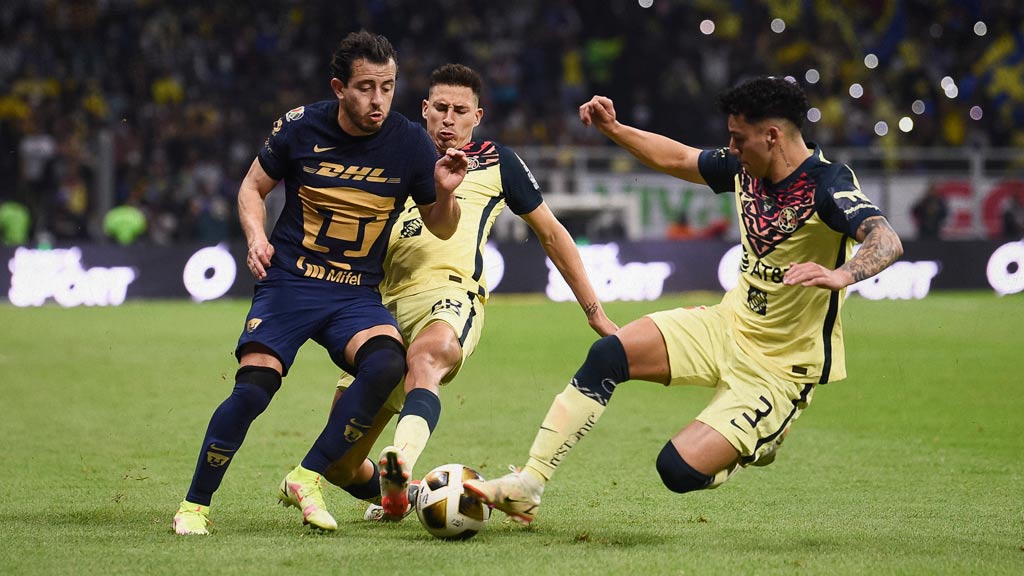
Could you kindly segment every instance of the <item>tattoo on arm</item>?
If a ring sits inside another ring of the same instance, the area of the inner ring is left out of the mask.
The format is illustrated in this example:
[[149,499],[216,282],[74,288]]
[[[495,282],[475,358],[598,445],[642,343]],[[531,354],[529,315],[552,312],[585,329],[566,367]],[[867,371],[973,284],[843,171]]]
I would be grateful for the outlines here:
[[600,306],[596,303],[592,303],[584,307],[585,313],[588,319],[593,317],[597,312]]
[[863,243],[855,257],[841,267],[852,275],[855,283],[871,277],[885,269],[899,258],[903,252],[902,244],[898,236],[884,217],[876,216],[867,219],[862,223],[858,231],[858,236],[863,236]]

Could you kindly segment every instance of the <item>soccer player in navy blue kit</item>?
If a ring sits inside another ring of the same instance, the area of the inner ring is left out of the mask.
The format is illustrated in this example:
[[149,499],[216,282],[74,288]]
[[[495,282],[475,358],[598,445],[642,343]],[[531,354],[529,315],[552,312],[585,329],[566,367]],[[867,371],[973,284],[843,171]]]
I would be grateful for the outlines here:
[[[395,319],[382,304],[377,286],[383,275],[382,264],[390,231],[408,196],[413,198],[429,231],[443,240],[452,236],[461,214],[453,192],[467,172],[465,153],[451,149],[438,160],[434,144],[423,128],[396,113],[389,114],[397,76],[397,55],[387,38],[363,31],[347,35],[333,56],[331,86],[337,98],[293,109],[278,120],[239,189],[239,217],[248,242],[247,264],[258,283],[236,350],[239,363],[233,392],[213,413],[202,445],[192,483],[172,522],[177,534],[208,534],[210,501],[253,420],[267,408],[301,345],[311,338],[326,349],[337,365],[356,376],[351,388],[330,412],[327,424],[299,466],[287,474],[280,487],[279,501],[301,509],[304,522],[322,530],[336,530],[337,524],[326,508],[321,487],[323,471],[358,441],[405,372],[405,349]],[[286,203],[269,239],[265,235],[265,198],[282,178],[285,182]],[[362,488],[379,490],[379,486],[346,488],[358,497]]]

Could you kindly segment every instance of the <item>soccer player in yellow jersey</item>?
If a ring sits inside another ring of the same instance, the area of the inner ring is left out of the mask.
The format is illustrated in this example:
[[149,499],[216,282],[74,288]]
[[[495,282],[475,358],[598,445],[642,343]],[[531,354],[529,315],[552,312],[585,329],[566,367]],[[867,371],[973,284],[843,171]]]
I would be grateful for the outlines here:
[[[709,185],[715,193],[734,192],[743,249],[739,283],[715,306],[657,312],[627,324],[613,336],[598,339],[572,381],[555,399],[536,436],[525,468],[491,481],[466,481],[463,486],[524,524],[533,520],[545,485],[572,447],[593,428],[619,383],[635,378],[670,385],[690,384],[716,389],[708,406],[664,445],[655,463],[665,487],[678,493],[717,487],[741,466],[770,463],[793,422],[810,402],[816,385],[846,378],[840,311],[847,286],[879,273],[902,255],[902,243],[878,208],[861,191],[851,168],[827,161],[817,145],[804,141],[801,129],[809,104],[799,85],[781,78],[761,77],[722,93],[718,102],[728,118],[729,148],[702,151],[662,136],[618,123],[611,99],[597,95],[579,108],[582,123],[594,126],[649,167],[688,181]],[[853,256],[853,241],[862,245]]]
[[[573,291],[591,327],[603,337],[614,333],[618,327],[607,317],[589,281],[573,239],[544,202],[538,185],[523,161],[513,151],[493,141],[472,140],[474,129],[484,116],[479,104],[481,77],[470,67],[449,63],[433,71],[428,97],[422,104],[422,114],[439,154],[450,148],[465,151],[469,162],[468,174],[455,194],[461,208],[460,226],[448,241],[441,241],[426,231],[413,202],[407,203],[392,232],[385,260],[385,278],[380,287],[384,303],[394,313],[408,345],[405,385],[397,387],[368,430],[364,430],[357,446],[329,469],[325,477],[358,498],[373,501],[381,494],[381,507],[371,506],[367,518],[401,519],[410,508],[407,490],[413,469],[440,417],[439,386],[452,380],[479,343],[488,293],[482,256],[493,222],[506,205],[529,224],[540,240],[545,251]],[[383,428],[395,414],[399,414],[393,445],[384,448],[378,460],[379,468],[366,457]],[[343,373],[335,401],[345,393],[352,378]]]

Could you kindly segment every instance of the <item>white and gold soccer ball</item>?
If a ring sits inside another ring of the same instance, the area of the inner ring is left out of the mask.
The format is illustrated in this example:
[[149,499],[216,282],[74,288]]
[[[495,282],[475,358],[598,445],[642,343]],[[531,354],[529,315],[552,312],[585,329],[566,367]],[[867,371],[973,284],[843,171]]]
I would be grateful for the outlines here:
[[483,479],[478,472],[461,464],[445,464],[432,470],[423,478],[415,504],[416,515],[427,531],[436,537],[448,540],[464,540],[470,538],[483,529],[490,516],[490,508],[471,494],[464,492],[462,481],[473,479]]

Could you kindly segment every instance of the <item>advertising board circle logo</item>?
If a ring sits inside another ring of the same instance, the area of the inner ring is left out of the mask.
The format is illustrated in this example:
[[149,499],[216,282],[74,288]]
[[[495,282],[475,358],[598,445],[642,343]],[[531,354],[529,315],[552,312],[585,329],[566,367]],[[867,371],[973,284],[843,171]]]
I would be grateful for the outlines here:
[[193,300],[199,302],[217,299],[227,293],[235,281],[237,273],[237,266],[234,258],[224,244],[200,249],[190,257],[183,271],[183,283]]

